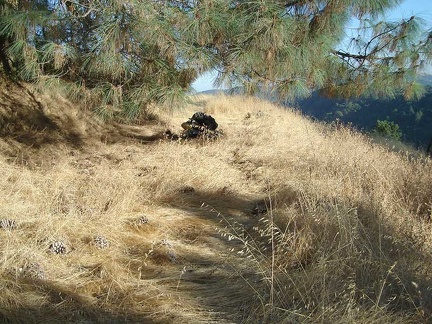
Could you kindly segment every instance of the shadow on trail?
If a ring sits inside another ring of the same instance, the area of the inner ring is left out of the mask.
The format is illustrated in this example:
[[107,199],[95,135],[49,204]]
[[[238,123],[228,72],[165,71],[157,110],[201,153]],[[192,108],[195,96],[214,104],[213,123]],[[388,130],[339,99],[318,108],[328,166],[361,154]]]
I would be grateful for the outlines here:
[[[380,210],[364,201],[358,206],[346,206],[344,201],[316,200],[313,205],[303,205],[295,211],[297,221],[287,225],[293,212],[293,202],[300,199],[288,191],[280,194],[281,208],[275,210],[275,217],[282,215],[287,223],[278,225],[286,231],[288,239],[292,233],[304,233],[314,238],[310,243],[310,248],[303,259],[295,260],[290,265],[289,253],[276,251],[276,262],[284,261],[284,271],[275,275],[281,287],[292,287],[284,291],[280,291],[282,305],[275,305],[281,309],[307,309],[307,305],[316,305],[317,309],[305,312],[304,316],[314,314],[319,317],[322,300],[335,304],[339,301],[329,299],[328,292],[334,292],[334,296],[339,296],[351,281],[356,289],[353,302],[364,310],[379,307],[390,315],[408,314],[414,318],[430,321],[432,313],[432,296],[429,289],[432,283],[427,273],[432,263],[431,257],[406,233],[394,227],[394,223],[380,216]],[[268,295],[264,274],[259,272],[262,265],[247,262],[247,258],[231,256],[232,260],[227,261],[226,266],[217,267],[218,258],[209,261],[213,263],[202,274],[192,272],[184,276],[186,294],[189,287],[194,286],[189,294],[201,294],[204,306],[218,309],[216,300],[225,300],[233,306],[225,305],[219,309],[232,309],[229,314],[241,314],[241,299],[255,304],[259,308],[265,305]],[[190,190],[170,199],[172,207],[185,211],[218,227],[226,226],[226,221],[221,216],[229,221],[237,222],[245,231],[258,224],[258,217],[253,212],[256,202],[253,198],[231,194],[211,193]],[[240,248],[241,244],[216,235],[209,239],[219,252]],[[191,263],[198,263],[202,255],[187,256]],[[296,240],[286,242],[292,249],[296,249]],[[323,218],[321,222],[311,222],[318,215]],[[321,268],[323,260],[327,260],[327,267]],[[292,205],[290,210],[284,209],[283,205]],[[211,298],[213,292],[217,296],[215,300]],[[221,275],[213,277],[212,271]],[[320,279],[324,276],[328,279],[324,282]],[[224,285],[228,289],[221,289]]]
[[194,234],[192,244],[199,246],[202,252],[187,252],[178,263],[185,266],[181,278],[177,283],[176,291],[199,301],[202,308],[213,311],[217,314],[221,314],[217,321],[233,323],[244,323],[252,310],[262,309],[263,304],[268,303],[268,287],[256,264],[256,260],[252,260],[238,254],[244,244],[239,241],[221,233],[225,232],[246,230],[256,224],[259,218],[253,212],[258,200],[253,197],[244,196],[221,192],[206,192],[189,189],[179,193],[174,197],[167,197],[165,201],[172,208],[184,211],[193,218],[195,217],[208,225],[206,230]]

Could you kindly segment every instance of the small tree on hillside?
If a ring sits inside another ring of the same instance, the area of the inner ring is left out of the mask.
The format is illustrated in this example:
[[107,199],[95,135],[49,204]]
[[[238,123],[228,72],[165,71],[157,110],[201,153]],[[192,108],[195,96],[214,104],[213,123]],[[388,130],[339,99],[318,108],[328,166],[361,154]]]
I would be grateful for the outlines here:
[[391,121],[383,120],[384,121],[378,120],[375,128],[374,131],[380,135],[385,137],[394,139],[399,140],[401,139],[403,134],[399,127],[399,125]]
[[[87,93],[91,93],[92,105],[102,108],[117,107],[132,118],[154,102],[163,102],[172,107],[175,99],[181,97],[199,74],[215,69],[220,72],[217,81],[243,85],[250,92],[267,85],[285,98],[306,97],[314,90],[319,89],[329,96],[358,96],[365,94],[392,97],[401,90],[408,99],[422,95],[422,88],[415,80],[415,75],[424,62],[431,62],[432,35],[421,32],[421,20],[415,16],[400,22],[386,22],[377,20],[381,15],[401,1],[397,0],[152,0],[145,1],[93,0],[82,1],[60,0],[0,0],[0,56],[5,70],[22,79],[43,82],[62,80],[73,86],[70,91],[81,99]],[[359,20],[359,26],[347,35],[347,27],[353,17]]]

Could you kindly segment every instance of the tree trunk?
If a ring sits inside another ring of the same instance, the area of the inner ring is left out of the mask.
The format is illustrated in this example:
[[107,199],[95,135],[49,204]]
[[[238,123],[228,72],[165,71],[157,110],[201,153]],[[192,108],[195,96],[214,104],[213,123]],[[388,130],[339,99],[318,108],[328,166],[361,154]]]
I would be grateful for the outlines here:
[[3,66],[3,68],[6,74],[11,74],[11,67],[9,63],[8,58],[6,54],[6,49],[8,41],[6,36],[0,35],[0,60]]
[[431,138],[427,149],[427,153],[432,157],[432,136]]

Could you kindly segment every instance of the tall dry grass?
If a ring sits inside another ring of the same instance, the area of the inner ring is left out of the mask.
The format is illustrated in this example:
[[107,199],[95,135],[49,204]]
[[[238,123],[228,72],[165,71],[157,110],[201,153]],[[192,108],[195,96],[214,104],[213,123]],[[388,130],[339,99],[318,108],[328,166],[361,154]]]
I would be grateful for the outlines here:
[[[185,109],[161,116],[162,121],[152,126],[135,127],[133,132],[156,133],[167,127],[179,133],[181,123],[200,109],[215,117],[225,135],[215,142],[195,141],[188,142],[156,141],[149,143],[126,137],[112,137],[122,140],[103,142],[88,137],[80,148],[62,143],[35,148],[3,141],[0,159],[0,219],[14,221],[13,226],[4,221],[0,233],[1,277],[0,314],[6,322],[58,322],[64,319],[70,322],[221,323],[363,322],[416,322],[429,320],[432,299],[430,294],[432,179],[431,160],[414,160],[371,143],[365,136],[345,128],[335,128],[311,122],[299,114],[254,98],[194,96],[192,103]],[[56,254],[49,249],[54,241],[64,244],[66,254]]]

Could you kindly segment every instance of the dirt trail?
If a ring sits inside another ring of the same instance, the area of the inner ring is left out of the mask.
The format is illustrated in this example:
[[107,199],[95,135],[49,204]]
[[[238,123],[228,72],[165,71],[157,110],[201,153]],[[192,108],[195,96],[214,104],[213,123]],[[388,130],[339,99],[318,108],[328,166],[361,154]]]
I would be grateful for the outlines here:
[[[168,294],[173,294],[182,308],[188,307],[190,312],[184,312],[184,308],[176,317],[177,322],[184,317],[184,322],[201,323],[239,323],[244,320],[242,312],[255,302],[252,289],[248,285],[247,280],[254,281],[259,279],[247,267],[246,263],[227,252],[236,245],[217,236],[215,226],[205,222],[194,230],[207,234],[192,241],[183,239],[173,242],[173,250],[179,255],[171,270],[171,265],[166,268],[166,273],[157,275],[159,280],[165,276],[170,279],[162,284],[165,288]],[[181,217],[172,220],[180,222],[185,221],[185,217]]]

